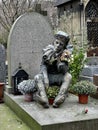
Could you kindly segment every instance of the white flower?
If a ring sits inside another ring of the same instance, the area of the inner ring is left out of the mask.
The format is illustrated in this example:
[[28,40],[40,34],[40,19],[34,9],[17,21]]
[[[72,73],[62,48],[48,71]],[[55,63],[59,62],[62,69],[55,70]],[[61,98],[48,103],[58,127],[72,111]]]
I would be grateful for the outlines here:
[[19,83],[18,86],[19,91],[23,94],[30,93],[32,93],[36,91],[35,82],[34,80],[28,79],[30,80],[25,80]]

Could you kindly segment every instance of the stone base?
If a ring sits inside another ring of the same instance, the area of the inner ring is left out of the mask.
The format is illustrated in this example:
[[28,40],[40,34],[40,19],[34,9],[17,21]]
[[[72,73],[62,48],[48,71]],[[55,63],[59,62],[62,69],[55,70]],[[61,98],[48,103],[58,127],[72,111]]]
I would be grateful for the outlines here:
[[11,87],[8,85],[5,86],[5,91],[10,94],[12,93],[12,87]]
[[[26,102],[24,101],[24,97],[23,95],[17,96],[12,95],[5,92],[4,96],[5,102],[24,122],[33,130],[71,130],[97,130],[98,128],[98,100],[89,97],[89,103],[84,105],[78,103],[78,97],[72,94],[69,94],[69,95],[64,103],[64,104],[61,105],[60,108],[53,108],[51,105],[49,109],[46,109],[41,106],[41,105],[35,102]],[[83,112],[86,108],[88,109],[88,113],[84,114]]]

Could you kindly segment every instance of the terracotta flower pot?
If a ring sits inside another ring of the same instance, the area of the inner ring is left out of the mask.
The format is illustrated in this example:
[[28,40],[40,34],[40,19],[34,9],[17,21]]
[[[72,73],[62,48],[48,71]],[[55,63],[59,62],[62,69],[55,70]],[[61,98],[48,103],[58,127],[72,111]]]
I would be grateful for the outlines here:
[[87,104],[88,102],[88,95],[78,95],[79,99],[79,103],[83,104]]
[[4,83],[0,83],[0,103],[3,103],[3,95],[4,87]]
[[31,94],[25,94],[24,96],[24,100],[27,102],[31,102],[33,99],[33,95]]
[[49,104],[52,105],[54,101],[54,98],[49,98],[48,101],[49,99]]

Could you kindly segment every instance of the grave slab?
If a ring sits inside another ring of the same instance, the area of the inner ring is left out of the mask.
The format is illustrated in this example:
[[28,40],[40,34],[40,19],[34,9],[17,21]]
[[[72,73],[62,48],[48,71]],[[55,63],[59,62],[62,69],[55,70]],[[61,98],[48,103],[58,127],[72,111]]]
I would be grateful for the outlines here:
[[[74,95],[70,94],[69,95],[65,101],[64,104],[61,105],[60,108],[53,108],[51,105],[49,109],[46,109],[41,106],[41,105],[35,102],[26,102],[24,101],[24,97],[23,95],[19,96],[15,96],[11,94],[9,94],[5,92],[5,103],[9,106],[10,106],[12,110],[14,110],[19,117],[30,126],[32,130],[70,130],[97,130],[98,128],[98,100],[89,97],[89,103],[84,105],[78,103],[78,97]],[[88,113],[85,114],[83,113],[84,109],[88,109]]]

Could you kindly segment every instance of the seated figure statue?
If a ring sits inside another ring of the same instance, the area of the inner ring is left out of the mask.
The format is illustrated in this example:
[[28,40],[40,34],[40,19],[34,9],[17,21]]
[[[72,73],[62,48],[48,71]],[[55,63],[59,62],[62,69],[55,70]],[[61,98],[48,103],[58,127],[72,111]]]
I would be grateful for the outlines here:
[[68,89],[70,83],[72,78],[71,74],[68,73],[68,60],[70,56],[70,54],[68,50],[67,51],[67,46],[70,39],[67,33],[63,32],[64,31],[60,31],[55,34],[55,39],[53,43],[49,45],[45,48],[43,50],[42,62],[40,68],[40,72],[39,74],[35,76],[34,81],[35,81],[38,92],[37,91],[36,97],[37,101],[42,104],[44,108],[48,108],[49,106],[48,100],[46,92],[46,88],[48,88],[50,86],[56,85],[60,87],[60,88],[59,92],[54,101],[53,106],[54,107],[56,108],[60,106],[65,100],[67,95]]

